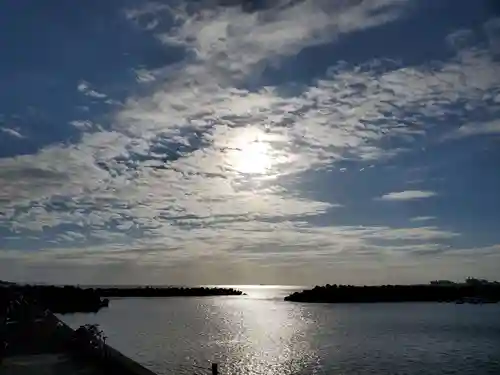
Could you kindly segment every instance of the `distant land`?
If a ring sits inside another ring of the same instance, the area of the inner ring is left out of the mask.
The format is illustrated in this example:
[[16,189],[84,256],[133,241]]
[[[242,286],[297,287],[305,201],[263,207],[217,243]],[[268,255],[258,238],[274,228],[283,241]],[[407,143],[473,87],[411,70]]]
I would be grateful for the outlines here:
[[245,294],[242,291],[231,288],[211,287],[157,287],[148,286],[144,287],[134,287],[130,288],[124,287],[98,288],[92,289],[102,297],[173,297],[180,296],[185,297],[189,296],[198,297],[206,296],[241,295]]
[[388,302],[445,302],[468,303],[493,303],[500,302],[500,283],[480,279],[468,278],[464,283],[458,283],[446,280],[433,281],[428,284],[412,285],[392,285],[370,286],[336,285],[317,286],[313,288],[293,293],[285,297],[285,301],[317,303],[365,303]]
[[193,297],[216,296],[243,295],[243,292],[232,288],[209,287],[153,287],[149,286],[141,287],[123,287],[93,288],[65,285],[66,286],[43,285],[34,285],[9,283],[0,281],[0,307],[4,301],[10,300],[14,296],[21,296],[28,300],[34,301],[42,307],[50,310],[55,313],[96,312],[110,303],[108,298],[115,297]]

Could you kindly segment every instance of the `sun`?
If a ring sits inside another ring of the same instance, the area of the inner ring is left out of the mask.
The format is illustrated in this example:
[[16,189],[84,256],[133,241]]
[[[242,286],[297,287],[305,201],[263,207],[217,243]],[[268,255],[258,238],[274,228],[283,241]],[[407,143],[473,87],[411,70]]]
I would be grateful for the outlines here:
[[243,134],[232,142],[232,147],[229,147],[227,151],[227,166],[232,170],[238,173],[245,174],[261,175],[269,173],[273,164],[271,155],[272,149],[269,143],[264,140],[260,140],[258,136],[249,136],[249,134]]
[[240,173],[249,174],[265,174],[272,167],[271,159],[269,154],[270,148],[268,144],[260,141],[254,141],[237,150],[234,156],[233,168]]

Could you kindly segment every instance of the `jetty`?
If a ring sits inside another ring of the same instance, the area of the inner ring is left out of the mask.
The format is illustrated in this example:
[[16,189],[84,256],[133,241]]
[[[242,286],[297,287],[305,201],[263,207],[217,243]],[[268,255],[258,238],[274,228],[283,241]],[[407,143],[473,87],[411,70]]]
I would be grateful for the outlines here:
[[105,337],[100,335],[94,326],[83,326],[75,331],[59,319],[50,311],[41,307],[35,302],[18,293],[12,293],[8,298],[0,299],[0,375],[29,375],[33,374],[62,375],[80,374],[91,375],[118,374],[125,375],[155,375],[154,373],[121,353],[105,343]]

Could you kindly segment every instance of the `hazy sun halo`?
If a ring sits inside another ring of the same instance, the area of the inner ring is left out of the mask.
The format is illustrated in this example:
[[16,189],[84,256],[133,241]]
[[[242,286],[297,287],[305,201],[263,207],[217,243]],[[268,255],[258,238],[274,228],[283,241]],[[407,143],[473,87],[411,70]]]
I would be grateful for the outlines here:
[[271,168],[271,159],[269,154],[270,148],[266,143],[258,141],[254,141],[241,145],[236,151],[235,149],[231,159],[232,167],[238,172],[248,174],[264,174]]
[[263,135],[258,132],[250,131],[245,131],[233,140],[226,155],[227,157],[226,161],[228,166],[235,172],[245,174],[267,174],[272,166],[272,149],[269,143],[265,140],[261,139]]

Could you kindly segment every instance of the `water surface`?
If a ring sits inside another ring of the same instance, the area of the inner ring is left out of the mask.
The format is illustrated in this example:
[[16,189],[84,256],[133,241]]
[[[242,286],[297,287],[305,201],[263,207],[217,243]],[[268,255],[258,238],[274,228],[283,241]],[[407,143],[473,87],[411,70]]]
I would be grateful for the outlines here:
[[203,374],[207,372],[192,365],[208,368],[211,362],[219,363],[222,374],[268,374],[272,375],[303,374],[336,374],[341,375],[364,374],[446,374],[473,375],[500,374],[500,304],[486,305],[464,305],[431,303],[369,304],[302,304],[282,301],[282,297],[295,290],[289,287],[243,287],[249,296],[182,298],[141,298],[112,300],[110,307],[96,314],[78,314],[65,316],[64,320],[75,327],[85,323],[98,323],[109,338],[108,343],[160,374]]

